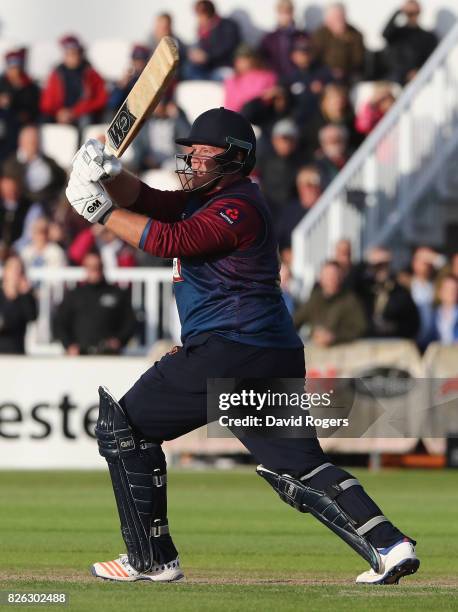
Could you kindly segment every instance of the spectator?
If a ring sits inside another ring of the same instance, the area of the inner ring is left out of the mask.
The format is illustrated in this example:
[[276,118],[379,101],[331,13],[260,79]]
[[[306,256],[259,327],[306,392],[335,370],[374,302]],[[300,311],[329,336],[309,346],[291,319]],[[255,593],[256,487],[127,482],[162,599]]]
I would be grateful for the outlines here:
[[118,83],[114,87],[109,99],[108,106],[111,110],[116,111],[119,109],[145,67],[151,54],[151,52],[149,48],[143,45],[135,44],[132,49],[131,54],[131,63],[127,71]]
[[59,220],[53,219],[49,221],[49,226],[48,233],[50,242],[54,243],[61,247],[65,255],[66,247],[66,242],[67,238],[65,234],[65,229],[63,223]]
[[47,210],[56,201],[67,181],[66,172],[51,158],[47,156],[41,151],[39,131],[36,126],[31,125],[23,127],[19,135],[18,148],[16,152],[6,160],[3,166],[3,171],[10,176],[17,176],[23,187],[24,196],[34,202],[40,202]]
[[318,102],[325,86],[334,80],[331,70],[326,66],[320,64],[316,57],[310,38],[302,34],[294,37],[291,54],[291,60],[294,67],[289,76],[284,79],[284,84],[288,87],[293,99],[295,118],[299,125],[307,120],[312,114],[318,110]]
[[349,159],[350,153],[348,145],[348,131],[345,126],[331,124],[321,128],[319,135],[320,149],[315,156],[315,162],[319,169],[322,179],[322,184],[324,189],[328,186],[343,167]]
[[383,36],[387,42],[386,57],[388,71],[386,79],[404,84],[412,79],[426,61],[437,45],[437,36],[432,32],[422,29],[418,23],[421,11],[421,5],[415,0],[407,0],[400,10],[396,11],[384,29]]
[[264,92],[262,96],[255,98],[243,106],[241,112],[251,123],[256,125],[261,128],[261,135],[258,139],[258,155],[261,156],[266,153],[270,146],[271,133],[274,125],[282,119],[290,118],[291,114],[291,96],[286,88],[280,86],[276,86]]
[[443,277],[439,289],[439,305],[434,313],[433,322],[433,332],[430,339],[445,345],[449,345],[458,342],[458,279],[454,276],[448,275]]
[[277,77],[273,71],[263,68],[259,57],[255,51],[245,44],[241,44],[236,50],[234,62],[234,75],[225,80],[224,87],[224,107],[237,112],[240,112],[244,105],[254,99],[260,97],[275,86],[277,82]]
[[179,37],[174,33],[172,16],[168,13],[161,13],[156,16],[154,21],[152,33],[150,40],[148,42],[148,47],[154,50],[163,37],[168,36],[173,38],[178,48],[180,58],[186,57],[186,47]]
[[4,263],[0,292],[0,354],[25,354],[24,340],[28,323],[36,319],[37,315],[37,304],[24,272],[24,267],[20,258],[13,254]]
[[277,28],[272,32],[265,35],[261,42],[260,49],[261,54],[271,68],[281,77],[288,77],[294,68],[291,60],[290,53],[292,49],[294,38],[299,34],[305,35],[305,33],[298,30],[295,25],[294,18],[294,6],[292,0],[279,0],[276,7],[277,17]]
[[317,168],[312,165],[301,167],[297,174],[296,183],[298,198],[294,200],[283,209],[280,213],[277,225],[277,234],[280,250],[291,247],[291,236],[295,227],[315,204],[319,198],[322,192],[321,187],[321,177]]
[[319,346],[325,347],[347,342],[351,342],[363,336],[367,329],[367,323],[363,308],[355,294],[342,286],[342,273],[336,261],[328,261],[323,266],[320,273],[319,284],[314,288],[308,301],[298,308],[293,319],[298,330],[303,324],[308,324],[311,331],[310,335],[313,343]]
[[[452,253],[448,260],[445,256],[434,251],[434,257],[432,263],[437,273],[435,277],[435,302],[438,302],[440,285],[443,278],[450,275],[454,276],[458,279],[458,252]],[[408,284],[410,285],[410,278],[409,276]]]
[[413,273],[410,282],[410,291],[413,299],[417,307],[420,319],[420,328],[417,337],[417,343],[422,351],[424,350],[430,340],[434,314],[434,296],[435,292],[434,281],[434,268],[433,264],[436,254],[432,249],[425,247],[421,247],[416,250],[412,259],[412,269]]
[[130,246],[123,242],[110,231],[102,226],[94,224],[81,231],[75,238],[68,250],[69,257],[74,264],[81,265],[84,261],[85,257],[95,249],[99,252],[105,269],[120,267],[131,267],[136,266],[136,253]]
[[362,104],[356,116],[355,125],[357,131],[362,134],[366,135],[370,133],[378,123],[394,104],[396,99],[392,91],[392,87],[390,83],[380,82],[375,85],[373,94],[370,100]]
[[271,208],[273,214],[276,218],[282,210],[295,195],[295,184],[297,171],[304,161],[302,153],[298,150],[299,132],[293,121],[289,119],[283,119],[276,123],[272,131],[271,144],[273,150],[259,159],[258,164],[263,192]]
[[107,94],[104,82],[102,78],[89,63],[85,57],[84,50],[78,38],[69,34],[60,40],[63,53],[63,62],[51,72],[41,96],[41,111],[47,120],[63,124],[72,124],[82,127],[92,122],[97,122],[107,103]]
[[84,257],[83,264],[86,274],[85,283],[67,293],[58,309],[56,325],[57,333],[68,355],[90,354],[94,355],[107,354],[118,354],[132,336],[135,325],[135,316],[131,306],[129,296],[127,292],[114,285],[109,284],[104,278],[102,261],[100,255],[94,252],[90,252]]
[[187,62],[183,68],[183,79],[200,79],[223,80],[232,64],[235,50],[240,42],[240,35],[238,26],[233,20],[220,17],[216,12],[214,4],[209,0],[198,0],[194,7],[198,22],[198,44],[188,49]]
[[331,83],[325,86],[321,98],[318,109],[308,119],[303,125],[301,131],[301,137],[304,146],[311,156],[315,153],[319,145],[319,133],[320,129],[329,124],[345,126],[348,131],[349,143],[352,148],[356,148],[360,143],[362,139],[357,133],[354,126],[355,120],[354,113],[348,95],[348,91],[346,87],[340,84]]
[[26,227],[30,221],[30,213],[31,203],[22,194],[20,182],[16,177],[5,175],[0,179],[0,263],[5,260],[11,247],[22,235]]
[[341,266],[343,286],[357,293],[359,288],[361,273],[361,264],[354,264],[352,261],[352,244],[349,239],[343,238],[336,242],[334,253],[334,260]]
[[419,329],[420,321],[417,309],[408,289],[400,285],[390,270],[391,254],[387,249],[376,247],[369,252],[367,264],[365,268],[363,281],[360,287],[360,294],[363,300],[370,323],[369,337],[390,338],[395,337],[415,339]]
[[61,246],[51,241],[49,237],[50,223],[46,218],[42,217],[35,220],[32,225],[31,232],[31,241],[28,245],[24,247],[20,253],[22,259],[28,269],[32,267],[64,267],[67,263],[65,254]]
[[148,120],[132,144],[133,155],[134,159],[132,164],[134,171],[139,171],[163,167],[169,167],[175,169],[175,155],[177,151],[176,139],[185,137],[189,133],[190,125],[185,114],[169,96],[164,96],[154,111],[152,118]]
[[39,112],[39,98],[40,94],[38,86],[34,83],[25,70],[26,50],[25,48],[9,51],[5,56],[5,71],[0,77],[0,109],[9,110],[18,126],[22,126],[26,124],[37,120]]
[[329,67],[332,71],[335,79],[351,82],[357,80],[362,73],[365,53],[363,38],[360,32],[347,22],[345,7],[340,2],[331,5],[326,9],[324,23],[312,36],[313,45],[317,52],[318,60]]

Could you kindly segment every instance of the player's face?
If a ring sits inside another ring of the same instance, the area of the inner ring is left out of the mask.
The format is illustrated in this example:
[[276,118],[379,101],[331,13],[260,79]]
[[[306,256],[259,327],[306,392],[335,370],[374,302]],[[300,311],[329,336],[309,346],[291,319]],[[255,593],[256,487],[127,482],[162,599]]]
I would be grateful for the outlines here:
[[191,158],[191,167],[193,174],[192,185],[193,189],[197,188],[205,184],[212,178],[212,173],[218,168],[218,162],[213,158],[216,156],[223,153],[225,149],[208,145],[199,145],[197,144],[192,146],[192,150],[190,154]]

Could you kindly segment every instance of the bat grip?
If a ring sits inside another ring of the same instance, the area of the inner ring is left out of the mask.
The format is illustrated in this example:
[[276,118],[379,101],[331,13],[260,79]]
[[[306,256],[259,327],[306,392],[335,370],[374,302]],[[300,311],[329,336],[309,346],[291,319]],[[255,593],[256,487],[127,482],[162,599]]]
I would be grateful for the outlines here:
[[121,157],[121,156],[118,151],[117,151],[109,144],[109,140],[107,136],[106,135],[104,150],[104,154],[108,156],[113,156],[117,158]]

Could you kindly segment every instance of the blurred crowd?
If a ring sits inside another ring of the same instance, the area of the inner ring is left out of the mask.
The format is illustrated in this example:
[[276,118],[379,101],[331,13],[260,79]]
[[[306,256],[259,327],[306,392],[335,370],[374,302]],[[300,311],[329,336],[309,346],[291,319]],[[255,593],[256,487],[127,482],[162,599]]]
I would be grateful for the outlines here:
[[317,281],[306,301],[298,299],[297,289],[286,265],[282,265],[282,287],[297,328],[304,330],[310,341],[319,346],[326,347],[365,338],[403,338],[415,342],[422,353],[432,341],[447,345],[458,342],[458,251],[448,258],[427,246],[419,246],[414,250],[410,264],[407,268],[396,271],[391,251],[380,246],[369,250],[363,261],[355,263],[352,258],[352,247],[350,241],[343,239],[335,244],[334,257],[323,264]]
[[[208,80],[222,83],[225,107],[242,113],[258,130],[258,162],[253,174],[269,202],[279,239],[284,295],[299,328],[308,329],[313,342],[326,346],[363,337],[404,337],[416,340],[422,351],[432,339],[448,342],[457,339],[456,285],[458,276],[458,254],[445,263],[439,254],[423,246],[413,254],[411,270],[396,275],[391,269],[391,253],[379,248],[368,254],[366,262],[352,263],[350,243],[342,240],[336,247],[335,259],[326,263],[307,303],[302,303],[290,271],[292,231],[313,206],[355,150],[395,102],[403,86],[413,78],[438,43],[434,33],[421,28],[421,5],[415,0],[407,0],[381,30],[386,43],[384,50],[374,53],[365,48],[363,34],[349,22],[343,3],[329,4],[324,11],[322,25],[312,32],[304,30],[296,21],[293,0],[279,0],[276,6],[276,23],[256,46],[244,40],[236,20],[219,15],[217,6],[209,0],[198,0],[194,6],[196,22],[195,42],[186,46],[175,34],[171,14],[155,15],[150,37],[132,46],[128,72],[117,82],[108,82],[88,61],[82,40],[70,33],[60,39],[61,54],[50,74],[42,83],[35,83],[27,71],[27,48],[12,49],[6,53],[0,83],[0,264],[4,264],[0,297],[0,352],[22,352],[24,326],[37,315],[33,297],[39,289],[28,284],[26,272],[37,267],[84,266],[89,295],[80,286],[68,293],[57,310],[54,331],[69,354],[121,351],[135,331],[135,318],[122,291],[107,285],[102,269],[123,266],[152,266],[159,262],[128,247],[102,226],[91,226],[71,212],[63,195],[68,172],[41,150],[40,126],[51,123],[76,126],[82,134],[86,126],[109,122],[142,71],[159,40],[166,35],[176,39],[182,60],[177,78],[134,143],[129,166],[135,173],[160,168],[171,170],[176,150],[175,139],[187,133],[191,122],[175,99],[177,83],[187,80]],[[87,298],[100,305],[102,322],[89,330],[79,320],[78,310]],[[362,81],[372,81],[369,98],[360,101],[355,93]]]

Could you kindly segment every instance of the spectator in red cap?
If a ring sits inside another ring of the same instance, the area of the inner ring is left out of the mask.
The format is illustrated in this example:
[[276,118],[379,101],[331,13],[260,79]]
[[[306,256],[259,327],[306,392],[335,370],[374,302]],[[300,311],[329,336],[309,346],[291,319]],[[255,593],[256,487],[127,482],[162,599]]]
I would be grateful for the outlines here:
[[85,57],[84,50],[78,38],[69,34],[59,41],[63,51],[63,62],[51,72],[41,98],[41,110],[48,120],[64,124],[74,124],[81,127],[93,121],[98,121],[98,116],[105,107],[107,102],[107,94],[104,82],[100,75],[94,70]]
[[5,56],[5,71],[0,77],[0,108],[10,110],[15,116],[20,126],[32,122],[37,119],[39,111],[39,88],[31,79],[25,71],[26,49],[23,48],[9,51]]

